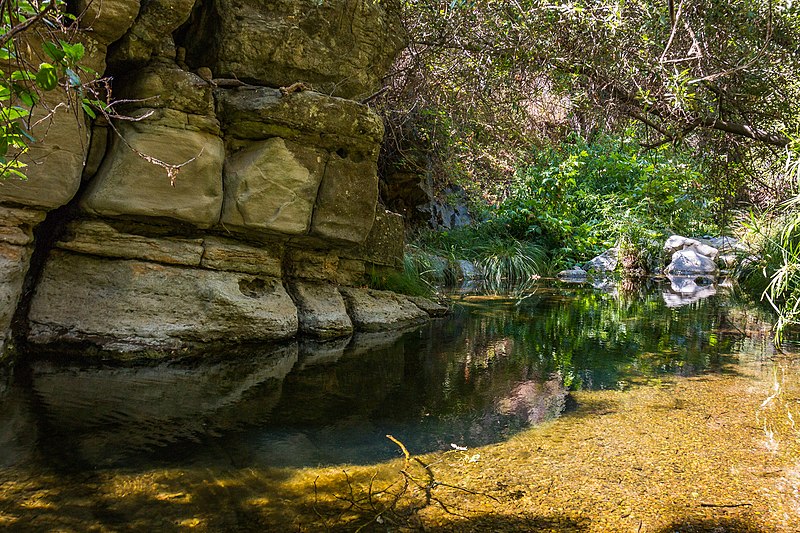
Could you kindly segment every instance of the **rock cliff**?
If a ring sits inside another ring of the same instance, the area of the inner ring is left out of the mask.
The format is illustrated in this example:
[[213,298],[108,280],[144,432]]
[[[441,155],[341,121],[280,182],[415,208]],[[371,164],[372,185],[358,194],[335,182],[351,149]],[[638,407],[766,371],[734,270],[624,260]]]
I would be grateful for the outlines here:
[[398,267],[402,257],[403,219],[378,205],[377,159],[384,132],[381,119],[359,100],[375,92],[401,44],[395,5],[366,0],[80,0],[75,3],[85,30],[79,37],[88,51],[85,63],[112,78],[115,97],[128,102],[120,109],[129,120],[77,119],[73,113],[59,111],[47,120],[28,156],[28,180],[0,180],[0,354],[13,334],[27,345],[95,347],[120,354],[161,353],[217,343],[277,340],[304,334],[323,338],[420,322],[428,315],[407,298],[359,288],[371,267]]

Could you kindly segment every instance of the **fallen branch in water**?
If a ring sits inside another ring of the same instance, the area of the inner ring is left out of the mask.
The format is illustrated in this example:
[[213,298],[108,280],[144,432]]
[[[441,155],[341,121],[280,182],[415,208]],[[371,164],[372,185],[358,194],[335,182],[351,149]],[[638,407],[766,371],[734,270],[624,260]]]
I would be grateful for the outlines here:
[[[343,471],[347,489],[344,494],[333,494],[334,498],[346,505],[334,520],[341,520],[345,515],[352,514],[359,525],[354,531],[359,532],[376,524],[404,528],[422,528],[419,512],[435,503],[447,514],[464,517],[454,509],[456,504],[435,493],[437,488],[446,488],[478,496],[484,496],[495,501],[499,501],[496,497],[483,493],[436,480],[434,469],[421,458],[413,456],[400,440],[391,435],[385,436],[400,448],[405,460],[397,478],[382,487],[378,487],[377,473],[372,475],[365,487],[360,487],[347,471]],[[317,508],[317,484],[315,479],[314,487],[315,495],[314,511],[327,527],[328,523]]]

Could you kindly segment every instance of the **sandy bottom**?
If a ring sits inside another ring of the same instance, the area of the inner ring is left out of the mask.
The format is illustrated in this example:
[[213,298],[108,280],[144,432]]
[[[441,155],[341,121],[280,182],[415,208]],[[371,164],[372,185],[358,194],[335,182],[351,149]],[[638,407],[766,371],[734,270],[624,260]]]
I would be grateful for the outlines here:
[[793,425],[800,418],[800,362],[788,360],[735,367],[721,374],[631,384],[625,391],[573,392],[578,407],[560,419],[529,430],[505,442],[471,450],[457,450],[404,460],[398,447],[398,460],[387,463],[300,470],[243,468],[220,462],[173,470],[126,471],[106,470],[65,476],[22,468],[0,471],[0,529],[27,531],[536,531],[639,532],[696,531],[800,531],[800,428]]

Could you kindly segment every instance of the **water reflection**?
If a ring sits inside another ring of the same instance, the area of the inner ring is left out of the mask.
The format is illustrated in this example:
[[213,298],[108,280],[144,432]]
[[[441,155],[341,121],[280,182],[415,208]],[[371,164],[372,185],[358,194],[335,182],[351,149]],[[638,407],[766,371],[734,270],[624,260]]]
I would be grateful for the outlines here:
[[459,299],[451,316],[410,332],[367,334],[329,343],[303,342],[256,350],[225,359],[221,353],[211,362],[121,368],[56,364],[45,361],[33,362],[0,397],[0,468],[44,458],[57,469],[87,469],[124,466],[224,463],[234,467],[253,465],[304,465],[371,462],[394,456],[398,451],[383,435],[395,434],[417,453],[458,446],[476,446],[504,439],[521,429],[561,415],[570,404],[570,389],[622,389],[632,380],[668,374],[689,375],[707,371],[721,371],[744,354],[762,354],[769,341],[757,346],[743,331],[754,315],[719,295],[697,301],[691,306],[671,309],[663,296],[665,289],[623,286],[612,288],[549,287],[542,285],[514,298],[466,296]]
[[703,299],[708,298],[717,294],[716,282],[716,278],[712,276],[685,276],[667,275],[670,285],[661,292],[667,307],[680,307],[694,303]]

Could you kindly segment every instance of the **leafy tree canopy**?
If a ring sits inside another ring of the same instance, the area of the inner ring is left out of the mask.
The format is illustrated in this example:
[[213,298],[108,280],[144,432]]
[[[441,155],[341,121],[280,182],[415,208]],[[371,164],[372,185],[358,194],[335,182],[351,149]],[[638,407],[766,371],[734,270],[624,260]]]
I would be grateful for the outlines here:
[[797,151],[800,122],[800,6],[790,0],[679,1],[655,2],[648,0],[578,0],[570,2],[458,0],[420,0],[406,2],[404,14],[409,43],[392,82],[388,115],[391,132],[402,141],[416,135],[434,143],[434,151],[449,162],[444,168],[474,178],[510,177],[532,138],[551,139],[569,129],[588,136],[599,128],[612,129],[633,119],[640,124],[640,143],[648,148],[666,144],[689,150],[706,161],[714,179],[731,192],[749,184],[750,200],[774,201],[787,192],[772,180],[782,174],[785,155]]

